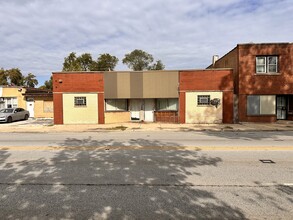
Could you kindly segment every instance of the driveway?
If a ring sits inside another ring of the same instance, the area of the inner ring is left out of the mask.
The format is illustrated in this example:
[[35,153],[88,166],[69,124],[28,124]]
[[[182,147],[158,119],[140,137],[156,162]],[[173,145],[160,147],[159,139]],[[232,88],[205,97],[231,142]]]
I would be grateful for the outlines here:
[[23,120],[17,121],[10,123],[0,123],[0,128],[3,127],[11,127],[27,125],[52,125],[53,123],[53,119],[42,119],[30,118],[27,120]]

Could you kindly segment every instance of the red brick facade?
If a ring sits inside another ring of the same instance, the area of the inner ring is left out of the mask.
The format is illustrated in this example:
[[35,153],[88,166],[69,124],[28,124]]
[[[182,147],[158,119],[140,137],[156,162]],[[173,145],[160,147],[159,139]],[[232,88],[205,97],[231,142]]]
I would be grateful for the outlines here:
[[186,107],[185,98],[185,93],[189,91],[219,91],[223,92],[223,123],[233,123],[233,73],[232,69],[224,69],[220,70],[204,70],[182,71],[179,72],[179,105],[180,123],[185,123],[185,105]]
[[63,93],[70,92],[83,93],[94,92],[98,92],[98,119],[100,124],[104,124],[104,93],[103,95],[104,90],[103,73],[101,72],[73,72],[69,73],[63,72],[53,73],[53,91],[54,113],[54,124],[63,124],[63,102],[62,97]]
[[[238,115],[237,120],[241,122],[275,122],[277,119],[277,115],[261,115],[251,116],[247,115],[247,95],[285,95],[289,97],[293,95],[293,43],[270,43],[268,44],[241,44],[239,45],[216,62],[215,65],[208,67],[211,68],[225,68],[229,67],[233,69],[234,83],[235,88],[234,91],[238,98]],[[278,56],[278,69],[277,73],[271,74],[261,73],[256,73],[256,56]],[[287,119],[291,121],[292,117],[289,110],[287,114]]]

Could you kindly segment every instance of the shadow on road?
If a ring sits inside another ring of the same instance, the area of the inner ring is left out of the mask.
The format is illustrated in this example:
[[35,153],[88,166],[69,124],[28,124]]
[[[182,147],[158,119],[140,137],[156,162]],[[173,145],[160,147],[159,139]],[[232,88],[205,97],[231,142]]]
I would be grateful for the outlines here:
[[[40,156],[38,159],[7,161],[12,155],[7,151],[0,151],[1,183],[0,204],[0,219],[44,219],[48,218],[59,219],[91,219],[95,218],[114,219],[240,219],[246,219],[240,208],[229,205],[206,190],[196,188],[188,181],[188,177],[202,175],[192,170],[200,166],[216,166],[222,160],[217,157],[210,157],[206,155],[200,155],[197,151],[171,150],[126,150],[120,149],[113,150],[109,149],[105,150],[67,150],[50,152],[54,155],[49,158]],[[69,138],[61,145],[66,146],[80,146],[85,148],[89,146],[102,145],[126,146],[124,144],[110,140],[93,141],[90,137],[86,139],[77,139]],[[176,146],[176,143],[163,143],[140,139],[130,141],[129,145],[146,146]]]

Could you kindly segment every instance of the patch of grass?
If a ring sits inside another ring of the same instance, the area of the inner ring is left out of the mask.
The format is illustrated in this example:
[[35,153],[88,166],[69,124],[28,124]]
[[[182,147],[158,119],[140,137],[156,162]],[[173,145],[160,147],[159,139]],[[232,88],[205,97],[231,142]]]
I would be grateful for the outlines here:
[[121,126],[112,127],[114,128],[109,128],[109,130],[122,130],[123,131],[127,129],[127,127],[125,126],[119,125]]
[[229,126],[226,126],[222,129],[232,129],[233,131],[233,127]]

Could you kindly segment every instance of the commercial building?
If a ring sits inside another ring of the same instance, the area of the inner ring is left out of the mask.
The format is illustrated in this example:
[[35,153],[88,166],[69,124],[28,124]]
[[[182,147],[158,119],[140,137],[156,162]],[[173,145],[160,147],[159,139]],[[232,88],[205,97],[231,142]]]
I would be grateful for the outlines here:
[[219,59],[215,56],[212,65],[203,70],[146,71],[83,72],[53,72],[54,120],[54,124],[80,124],[113,123],[135,121],[181,123],[226,123],[249,122],[275,122],[279,120],[293,120],[293,43],[277,43],[251,44],[238,44],[235,48]]
[[208,68],[233,68],[234,86],[234,118],[235,122],[275,122],[278,120],[293,120],[293,43],[266,43],[258,44],[251,43],[247,44],[238,44],[235,48],[219,59],[212,65]]
[[233,78],[231,69],[220,69],[216,70],[145,71],[101,72],[53,72],[54,124],[97,124],[135,121],[156,122],[183,123],[233,123]]

